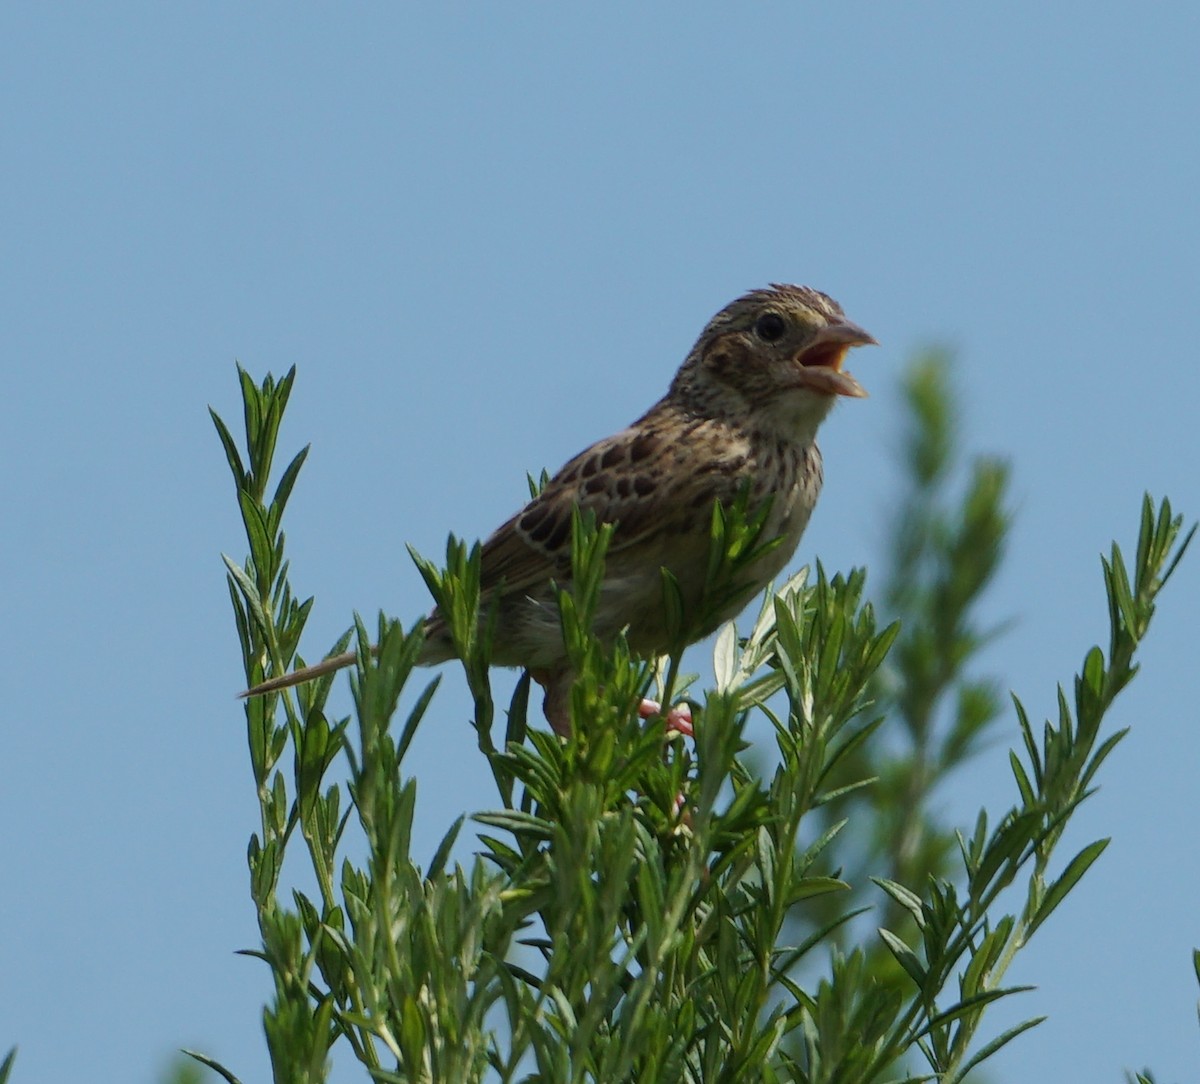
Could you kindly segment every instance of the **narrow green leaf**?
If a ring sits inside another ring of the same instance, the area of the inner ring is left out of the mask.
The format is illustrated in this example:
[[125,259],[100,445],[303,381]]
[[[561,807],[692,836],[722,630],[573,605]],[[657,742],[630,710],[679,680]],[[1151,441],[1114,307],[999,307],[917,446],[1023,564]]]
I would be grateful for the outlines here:
[[864,907],[841,914],[813,932],[798,945],[791,949],[775,950],[778,957],[778,965],[774,970],[780,975],[786,975],[800,959],[815,947],[825,944],[832,933],[842,926],[860,915],[867,913],[872,908]]
[[847,757],[862,745],[880,726],[885,721],[885,716],[880,715],[856,731],[847,739],[826,754],[825,762],[818,780],[818,785],[822,782],[831,770],[843,759]]
[[736,627],[733,622],[727,622],[721,629],[716,639],[713,656],[714,672],[718,692],[726,692],[731,688],[737,673],[738,655]]
[[882,927],[877,930],[880,936],[898,962],[914,981],[919,989],[923,989],[927,974],[926,969],[914,952],[897,935]]
[[1057,907],[1109,844],[1110,840],[1106,838],[1094,842],[1081,850],[1070,862],[1060,877],[1050,885],[1040,906],[1031,921],[1026,936],[1026,941]]
[[843,829],[848,822],[848,818],[843,818],[833,824],[812,844],[800,855],[796,862],[796,868],[802,873],[806,872],[821,853]]
[[228,464],[234,477],[236,485],[240,491],[246,483],[245,471],[240,454],[232,437],[224,422],[211,406],[208,409],[217,431],[225,452]]
[[[245,488],[256,496],[261,497],[265,481],[260,475],[259,467],[261,463],[261,446],[263,423],[262,400],[263,394],[249,373],[239,363],[238,373],[241,386],[243,403],[244,426],[250,463]],[[269,376],[265,384],[269,383]]]
[[1033,990],[1037,988],[1031,984],[1011,987],[993,989],[965,998],[950,1008],[933,1016],[923,1028],[918,1032],[916,1037],[924,1036],[934,1029],[974,1012],[990,1003],[1011,995]]
[[976,818],[976,823],[970,846],[971,861],[973,865],[977,865],[983,854],[986,843],[988,820],[986,810],[981,809]]
[[873,785],[878,781],[878,777],[871,776],[828,791],[823,791],[813,796],[811,805],[814,809],[854,792]]
[[1098,646],[1093,646],[1085,657],[1081,675],[1084,682],[1095,697],[1099,698],[1102,693],[1105,674],[1105,663],[1103,653]]
[[273,578],[275,572],[273,556],[273,547],[263,510],[249,493],[244,491],[239,494],[239,503],[250,549],[252,563],[260,582],[266,582]]
[[[1009,1029],[980,1049],[958,1072],[952,1079],[954,1084],[965,1079],[968,1073],[994,1054],[1009,1042],[1024,1032],[1042,1023],[1048,1017],[1040,1016],[1025,1021]],[[952,1084],[948,1079],[947,1084]]]
[[[1148,492],[1143,494],[1139,531],[1138,536],[1135,568],[1142,569],[1148,566],[1151,560],[1150,551],[1155,537],[1158,533],[1155,521],[1153,500]],[[1169,505],[1163,505],[1158,521],[1159,528],[1163,524],[1162,513],[1169,513]]]
[[479,823],[507,830],[517,834],[531,835],[542,840],[549,840],[553,837],[555,829],[552,823],[542,818],[515,810],[507,810],[475,814],[472,819]]
[[531,680],[529,672],[525,670],[516,684],[510,704],[505,735],[505,748],[523,743],[528,729],[528,709]]
[[926,920],[923,902],[917,895],[898,883],[889,879],[871,876],[871,880],[894,900],[900,906],[911,914],[920,930],[925,928]]
[[1011,694],[1012,701],[1017,714],[1023,740],[1033,773],[1035,783],[1040,790],[1042,784],[1044,767],[1028,715],[1022,703],[1015,694]]
[[1178,546],[1173,559],[1159,578],[1158,587],[1160,591],[1173,574],[1184,554],[1192,542],[1200,523],[1195,523],[1191,528],[1183,540]]
[[[443,579],[440,571],[435,564],[421,555],[410,543],[406,547],[411,558],[425,582],[428,589],[436,604],[441,605],[443,600]],[[448,546],[453,540],[452,534]]]
[[1043,826],[1043,813],[1037,810],[1015,814],[1010,813],[998,827],[982,855],[978,869],[971,880],[972,890],[980,894],[1003,869],[1006,875],[1004,882],[1015,872],[1015,865],[1022,851],[1029,846],[1040,836]]
[[791,905],[804,899],[839,891],[849,891],[850,885],[846,882],[836,878],[823,876],[803,877],[791,886],[787,903]]
[[776,887],[774,843],[765,824],[759,828],[757,834],[757,864],[763,890],[768,904],[772,902],[773,897]]
[[1028,809],[1034,805],[1037,799],[1033,787],[1015,750],[1009,750],[1010,766],[1018,787],[1024,808]]
[[1079,786],[1083,788],[1087,787],[1097,770],[1119,742],[1123,740],[1129,732],[1129,728],[1125,727],[1114,733],[1101,744],[1093,755],[1080,777]]
[[251,614],[264,634],[268,633],[270,628],[257,588],[240,566],[226,555],[222,554],[222,559],[226,566],[229,573],[241,591]]
[[1003,952],[1016,922],[1012,915],[1005,915],[985,937],[973,952],[969,963],[960,980],[960,992],[966,997],[972,996],[980,991],[981,986],[986,986],[992,968]]
[[895,621],[884,629],[873,641],[864,661],[863,669],[865,674],[872,674],[879,669],[884,659],[891,650],[901,631],[901,625],[900,621]]
[[450,852],[458,836],[465,819],[465,815],[460,815],[453,823],[441,841],[430,863],[425,875],[427,880],[434,881],[441,877]]
[[288,465],[281,477],[271,501],[271,507],[276,516],[281,516],[285,508],[300,470],[308,455],[311,448],[310,444],[304,446]]
[[441,674],[434,677],[422,692],[407,718],[397,743],[396,750],[396,759],[397,765],[402,761],[409,747],[419,725],[441,681]]
[[294,363],[276,385],[275,400],[280,416],[285,411],[295,380],[297,369]]
[[677,640],[683,635],[685,622],[684,614],[685,610],[681,588],[677,580],[671,572],[664,567],[660,570],[664,624],[672,640]]
[[[228,1069],[208,1056],[186,1048],[181,1050],[183,1054],[210,1068],[230,1084],[241,1084],[240,1080]],[[0,1076],[0,1084],[4,1078]]]
[[1110,588],[1111,597],[1119,612],[1121,620],[1121,626],[1127,634],[1136,639],[1141,635],[1140,623],[1137,616],[1137,610],[1123,557],[1118,546],[1114,543],[1112,549],[1112,558]]

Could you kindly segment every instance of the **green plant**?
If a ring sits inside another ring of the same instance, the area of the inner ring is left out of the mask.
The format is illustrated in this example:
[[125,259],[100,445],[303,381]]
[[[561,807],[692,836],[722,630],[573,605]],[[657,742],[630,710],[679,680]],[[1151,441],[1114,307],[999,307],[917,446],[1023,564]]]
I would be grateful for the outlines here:
[[[1115,545],[1104,567],[1111,614],[1108,653],[1091,648],[1056,720],[1037,731],[1015,701],[1022,746],[1010,756],[1017,794],[1011,809],[956,837],[960,874],[883,864],[875,881],[899,919],[878,935],[896,970],[883,975],[871,951],[838,940],[853,915],[851,884],[836,858],[857,794],[871,784],[864,757],[880,731],[879,674],[894,643],[937,654],[877,618],[865,595],[866,574],[800,573],[766,597],[745,636],[726,626],[715,639],[713,687],[698,696],[695,745],[638,722],[632,706],[653,687],[670,694],[680,684],[677,655],[660,671],[590,637],[589,616],[602,575],[607,532],[577,519],[574,529],[574,590],[559,597],[564,636],[579,675],[573,694],[574,735],[565,743],[527,721],[528,681],[519,682],[499,741],[489,681],[487,622],[479,622],[479,551],[450,539],[444,568],[418,562],[439,606],[449,615],[475,705],[479,743],[496,779],[499,808],[475,814],[481,853],[466,867],[451,862],[461,816],[423,867],[409,852],[417,782],[404,773],[404,757],[436,690],[437,678],[409,691],[423,632],[380,617],[373,637],[360,620],[335,649],[357,643],[353,716],[330,720],[325,709],[332,679],[245,702],[247,731],[261,818],[247,854],[262,943],[253,953],[269,966],[276,987],[263,1024],[276,1081],[323,1081],[339,1044],[377,1081],[855,1081],[894,1080],[919,1055],[930,1079],[957,1081],[1036,1019],[986,1039],[980,1031],[986,1007],[1017,991],[1003,984],[1008,965],[1105,848],[1098,840],[1064,863],[1055,859],[1062,831],[1122,733],[1100,738],[1102,717],[1134,672],[1133,658],[1162,588],[1188,542],[1169,504],[1145,500],[1133,566]],[[280,522],[307,448],[291,461],[268,499],[268,477],[294,373],[257,384],[241,371],[248,467],[225,424],[213,414],[235,481],[250,550],[244,563],[225,560],[247,681],[293,666],[309,609],[291,589]],[[713,568],[732,568],[754,542],[754,525],[735,508],[713,522]],[[744,728],[754,712],[770,720],[775,763],[757,774],[745,766]],[[281,883],[284,854],[299,846],[307,854],[317,889],[307,893]],[[969,746],[993,712],[989,703],[960,709],[959,744]],[[993,475],[986,498],[997,510],[1003,480]],[[211,1059],[195,1055],[230,1081],[236,1077]]]
[[[878,740],[860,743],[839,771],[842,780],[873,780],[871,787],[855,789],[820,811],[827,823],[845,820],[849,826],[834,846],[837,863],[853,888],[849,899],[857,906],[880,902],[872,877],[912,886],[956,876],[958,846],[955,826],[942,823],[932,806],[937,792],[949,777],[964,767],[995,734],[1003,708],[997,680],[975,673],[980,652],[1002,629],[982,629],[975,613],[1004,553],[1011,517],[1007,507],[1008,467],[1002,460],[982,456],[965,463],[954,421],[957,415],[948,356],[932,351],[915,359],[902,378],[907,421],[899,457],[905,468],[905,484],[891,512],[890,541],[882,595],[886,612],[902,626],[895,646],[873,678],[870,693],[883,722]],[[911,913],[894,899],[884,896],[878,924],[910,937],[917,931]],[[867,947],[872,973],[903,982],[905,974],[882,942]],[[950,490],[958,477],[963,479],[961,496]],[[842,898],[825,907],[846,907]]]

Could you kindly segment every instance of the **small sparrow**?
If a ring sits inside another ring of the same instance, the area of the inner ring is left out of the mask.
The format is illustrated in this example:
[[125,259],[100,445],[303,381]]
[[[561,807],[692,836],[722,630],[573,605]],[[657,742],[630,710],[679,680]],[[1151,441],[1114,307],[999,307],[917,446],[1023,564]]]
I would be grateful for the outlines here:
[[[672,647],[664,611],[661,568],[669,569],[678,583],[686,615],[699,609],[704,590],[714,501],[729,507],[745,492],[751,509],[769,504],[761,537],[782,541],[748,569],[745,590],[720,611],[688,627],[689,643],[699,640],[736,615],[789,561],[807,524],[824,478],[815,434],[838,396],[865,397],[867,392],[841,365],[849,348],[876,343],[871,335],[847,319],[834,299],[809,287],[775,285],[751,292],[728,305],[710,321],[678,371],[666,395],[631,426],[591,446],[564,465],[537,496],[489,537],[482,549],[481,612],[497,606],[492,663],[526,668],[545,690],[544,711],[554,731],[566,737],[570,732],[569,698],[573,677],[564,648],[554,585],[570,587],[572,508],[594,512],[597,524],[614,524],[593,630],[602,640],[625,632],[630,651],[647,659]],[[319,677],[356,661],[350,651],[255,686],[243,695],[260,695]],[[443,617],[435,609],[427,619],[421,664],[439,664],[454,655]]]

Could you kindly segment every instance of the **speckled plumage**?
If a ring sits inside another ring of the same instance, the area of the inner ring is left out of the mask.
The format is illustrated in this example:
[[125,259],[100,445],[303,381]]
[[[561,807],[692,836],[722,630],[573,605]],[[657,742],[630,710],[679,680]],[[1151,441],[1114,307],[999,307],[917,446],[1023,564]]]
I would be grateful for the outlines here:
[[[488,538],[482,552],[482,608],[495,601],[499,609],[492,659],[497,665],[527,667],[546,688],[546,714],[557,732],[568,733],[567,699],[572,675],[567,670],[552,581],[564,586],[569,580],[572,508],[595,512],[597,522],[614,524],[594,631],[608,639],[625,630],[631,650],[645,657],[669,649],[661,590],[661,568],[668,567],[680,584],[686,611],[700,602],[708,556],[709,528],[714,500],[729,505],[748,486],[751,506],[772,500],[763,537],[783,540],[752,568],[748,590],[712,619],[688,630],[697,640],[734,615],[790,560],[812,511],[822,484],[822,461],[814,436],[838,396],[864,396],[864,390],[840,365],[849,347],[875,342],[826,295],[806,287],[777,285],[747,294],[722,310],[706,326],[663,398],[631,426],[589,447],[563,466],[536,497]],[[267,682],[250,691],[255,695],[316,677],[354,661],[350,653]],[[423,664],[447,661],[454,652],[437,611],[428,618]]]
[[[561,661],[563,647],[552,579],[561,585],[570,580],[570,534],[573,506],[595,513],[597,522],[616,524],[608,550],[595,631],[604,640],[626,628],[629,645],[636,654],[655,655],[668,647],[661,591],[661,567],[669,568],[678,581],[685,604],[698,603],[708,558],[709,529],[714,501],[731,506],[748,483],[751,506],[775,495],[763,537],[785,539],[756,569],[754,593],[780,570],[794,551],[823,482],[821,456],[816,444],[800,446],[743,428],[730,419],[687,416],[669,396],[633,426],[592,446],[565,465],[540,494],[484,543],[482,558],[484,592],[503,583],[493,657],[497,665],[548,669]],[[430,662],[446,661],[453,651],[436,613],[429,622],[426,654]],[[697,640],[742,608],[745,598],[707,627],[696,627]]]

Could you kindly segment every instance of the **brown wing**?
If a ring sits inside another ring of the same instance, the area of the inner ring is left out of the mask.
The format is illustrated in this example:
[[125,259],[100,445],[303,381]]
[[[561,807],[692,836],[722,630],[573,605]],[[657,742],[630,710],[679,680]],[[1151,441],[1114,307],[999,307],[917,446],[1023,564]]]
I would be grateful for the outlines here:
[[738,469],[746,464],[745,449],[728,440],[716,441],[701,429],[715,423],[670,418],[657,408],[632,427],[595,444],[568,462],[549,482],[542,493],[496,531],[483,545],[482,589],[487,593],[503,584],[505,593],[528,591],[554,577],[562,578],[569,570],[572,509],[594,512],[598,523],[616,525],[608,553],[611,558],[632,547],[647,545],[654,536],[680,530],[679,519],[683,515],[707,524],[706,514],[716,497],[728,498],[737,489]]

